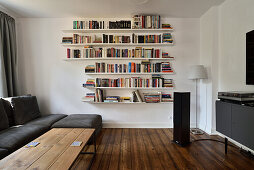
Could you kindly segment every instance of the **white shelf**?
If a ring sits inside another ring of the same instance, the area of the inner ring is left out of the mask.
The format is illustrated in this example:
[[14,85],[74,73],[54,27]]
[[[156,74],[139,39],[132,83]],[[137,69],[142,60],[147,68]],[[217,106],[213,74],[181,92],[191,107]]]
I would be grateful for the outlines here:
[[156,73],[86,73],[84,74],[91,75],[148,75],[159,74],[168,75],[172,75],[176,73],[172,72],[174,73],[165,73],[157,72],[159,73],[154,72]]
[[152,87],[146,87],[148,88],[142,87],[85,87],[83,88],[92,89],[112,89],[116,90],[123,89],[133,89],[148,90],[171,90],[174,88],[172,87],[158,87],[160,88]]
[[122,33],[127,32],[171,32],[174,30],[172,29],[71,29],[69,30],[62,30],[63,33],[92,33],[96,32],[99,33],[116,32],[124,32]]
[[93,60],[173,60],[176,58],[67,58],[62,60],[67,61],[78,61]]
[[61,45],[69,47],[75,47],[90,46],[172,46],[175,44],[173,43],[91,43],[79,44],[61,43]]
[[165,102],[153,103],[139,102],[97,102],[87,101],[83,101],[81,102],[86,102],[92,104],[172,104],[173,102],[174,101],[169,102]]

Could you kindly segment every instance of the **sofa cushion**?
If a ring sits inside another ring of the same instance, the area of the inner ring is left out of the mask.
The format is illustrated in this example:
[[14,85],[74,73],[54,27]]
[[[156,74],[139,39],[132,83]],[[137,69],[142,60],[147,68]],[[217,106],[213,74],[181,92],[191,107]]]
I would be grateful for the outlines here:
[[38,137],[44,133],[49,130],[46,126],[40,125],[21,125],[19,126],[15,126],[0,132],[0,148],[2,148],[6,149],[10,152],[12,152],[27,144],[29,142]]
[[56,122],[61,119],[67,116],[68,115],[60,114],[51,114],[49,115],[43,116],[34,120],[33,120],[25,124],[28,125],[43,125],[48,127],[49,128]]
[[14,126],[15,124],[13,112],[13,109],[11,105],[11,98],[2,98],[2,100],[4,107],[6,113],[8,118],[9,126]]
[[6,149],[0,148],[0,160],[8,155],[8,150]]
[[[5,98],[2,98],[3,102],[3,103],[5,110],[6,113],[8,118],[9,124],[10,127],[15,125],[15,122],[13,112],[13,108],[11,102],[11,101],[13,97],[9,97]],[[31,96],[30,94],[29,94],[25,95],[24,96]],[[23,96],[19,96],[19,97],[23,97]]]
[[12,97],[11,101],[13,109],[13,113],[15,122],[16,125],[20,125],[24,124],[41,116],[39,108],[37,101],[36,96],[23,96],[21,97]]
[[53,128],[94,128],[102,125],[102,119],[100,115],[94,114],[72,114],[60,120],[52,125]]
[[6,114],[2,100],[1,98],[0,101],[0,131],[5,129],[9,128],[9,124],[7,114]]

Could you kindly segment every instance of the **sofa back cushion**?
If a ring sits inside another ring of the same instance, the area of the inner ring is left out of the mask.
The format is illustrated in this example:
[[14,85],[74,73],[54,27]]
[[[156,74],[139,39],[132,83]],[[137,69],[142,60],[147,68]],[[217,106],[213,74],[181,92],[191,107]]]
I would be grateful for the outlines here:
[[9,124],[10,127],[15,125],[14,117],[13,113],[13,109],[11,103],[11,97],[7,98],[2,98],[2,100],[4,107],[6,113],[8,118]]
[[18,97],[12,97],[11,101],[13,109],[13,113],[15,122],[16,125],[20,125],[24,124],[41,116],[39,108],[37,101],[36,96],[20,96]]
[[5,129],[9,128],[9,124],[7,115],[4,108],[3,101],[4,100],[0,99],[0,131]]

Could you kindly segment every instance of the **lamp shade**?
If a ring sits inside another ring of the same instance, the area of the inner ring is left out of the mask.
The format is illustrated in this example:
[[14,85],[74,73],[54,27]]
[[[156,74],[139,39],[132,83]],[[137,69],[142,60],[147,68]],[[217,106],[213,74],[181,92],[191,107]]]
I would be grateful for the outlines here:
[[196,79],[207,79],[207,74],[205,69],[203,65],[193,65],[195,66],[191,66],[188,78],[189,79],[195,80]]

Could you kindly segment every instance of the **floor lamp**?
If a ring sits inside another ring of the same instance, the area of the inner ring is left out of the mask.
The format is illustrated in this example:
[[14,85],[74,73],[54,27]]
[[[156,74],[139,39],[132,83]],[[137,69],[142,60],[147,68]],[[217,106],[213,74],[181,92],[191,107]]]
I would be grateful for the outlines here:
[[192,133],[197,135],[199,134],[203,134],[204,132],[199,129],[198,130],[197,121],[197,96],[198,98],[197,91],[197,84],[198,80],[203,79],[207,79],[207,76],[206,71],[203,65],[193,65],[191,68],[189,73],[189,77],[187,77],[191,80],[195,80],[196,92],[196,128],[191,129],[191,131]]

